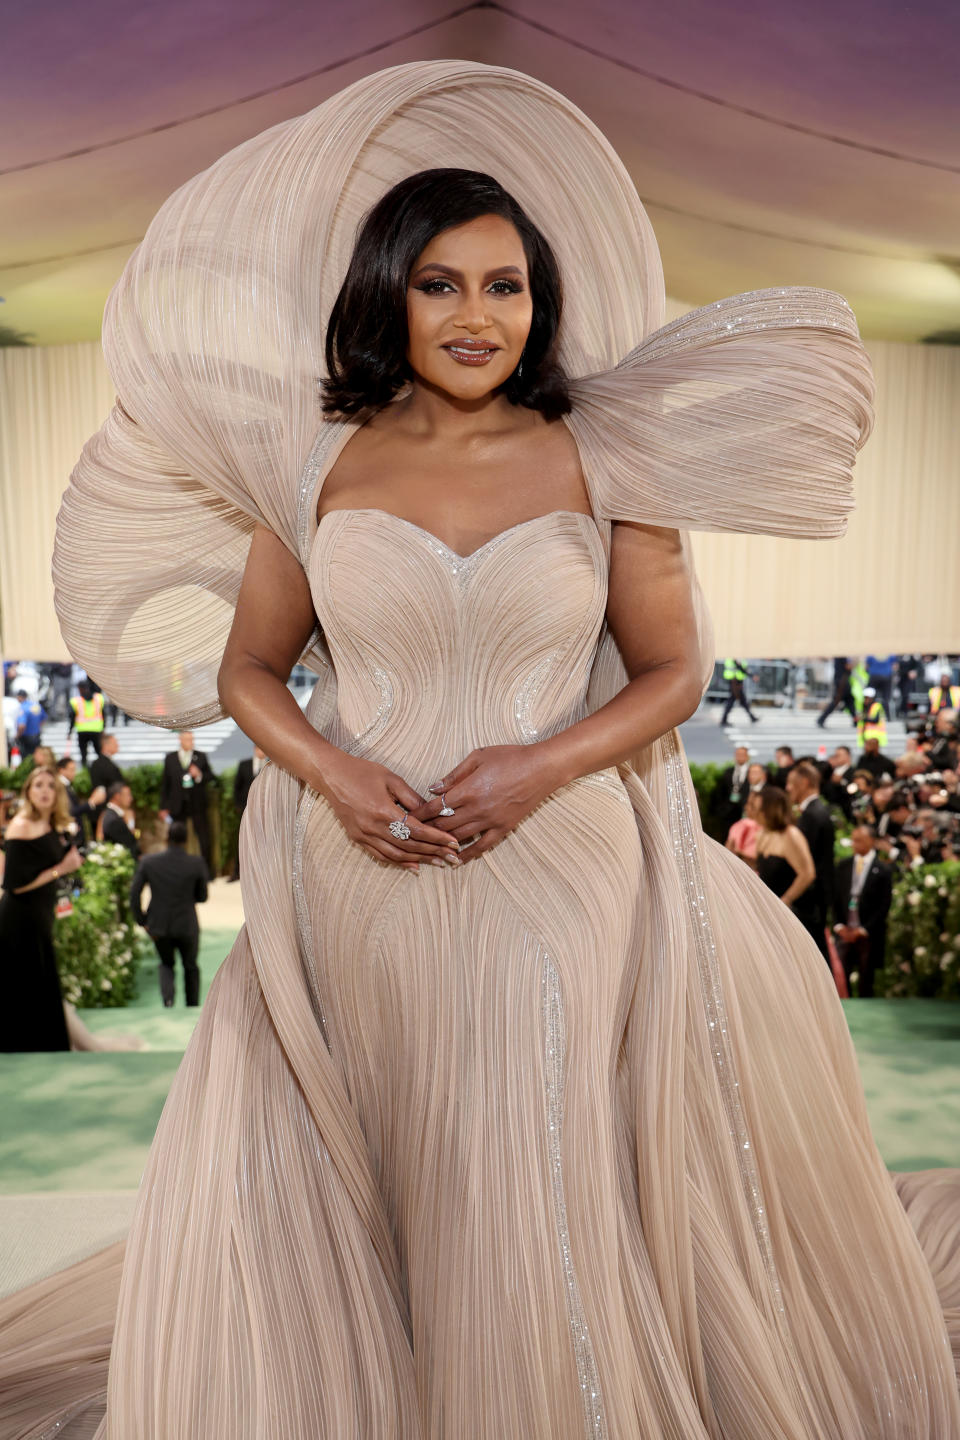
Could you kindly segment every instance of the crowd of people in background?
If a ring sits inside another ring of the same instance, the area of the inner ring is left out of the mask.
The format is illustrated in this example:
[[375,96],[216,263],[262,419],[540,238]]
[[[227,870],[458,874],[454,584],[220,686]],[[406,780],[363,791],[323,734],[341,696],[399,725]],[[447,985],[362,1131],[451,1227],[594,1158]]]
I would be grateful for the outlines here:
[[[722,772],[712,798],[712,821],[724,844],[754,870],[806,926],[831,968],[835,951],[850,993],[872,996],[876,972],[883,966],[893,882],[907,871],[960,857],[960,728],[957,709],[938,706],[906,740],[903,752],[894,757],[882,750],[876,734],[867,734],[859,751],[840,743],[825,760],[813,755],[795,757],[790,746],[779,746],[770,767],[751,759],[749,746],[738,745],[731,765]],[[851,826],[849,856],[835,860],[836,818]]]
[[[777,747],[774,764],[763,765],[741,744],[713,791],[710,825],[716,835],[785,903],[808,930],[828,964],[841,967],[850,992],[869,997],[883,962],[893,882],[905,870],[960,857],[960,690],[953,665],[928,656],[868,656],[862,661],[838,656],[833,663],[833,689],[816,722],[823,729],[837,710],[855,727],[856,745],[839,743],[827,759]],[[17,700],[11,759],[32,761],[14,816],[6,827],[0,944],[33,952],[39,1011],[57,989],[51,930],[58,894],[83,865],[85,849],[94,840],[125,846],[137,866],[131,894],[132,912],[156,945],[163,1005],[173,1005],[175,955],[182,957],[187,1005],[199,1003],[197,904],[204,900],[214,868],[208,817],[213,770],[188,730],[163,761],[159,814],[166,827],[166,847],[144,856],[132,789],[118,761],[119,739],[106,728],[110,713],[121,714],[87,676],[71,691],[67,666],[46,666],[47,702],[65,717],[91,781],[88,795],[76,791],[77,760],[69,752],[57,758],[42,741],[47,712],[39,694],[17,685],[17,668],[5,665],[5,692]],[[721,724],[739,702],[756,723],[746,690],[748,667],[730,656],[722,664],[729,691]],[[267,756],[258,748],[238,764],[233,802],[240,814]],[[892,707],[915,716],[900,755],[887,753],[887,719]],[[47,1017],[33,1041],[47,1037],[38,1048],[61,1048],[67,1033],[47,1003]],[[835,860],[835,817],[850,825],[849,856]],[[20,1047],[0,1028],[0,1050]],[[229,879],[239,879],[239,858]]]
[[[71,752],[58,757],[41,740],[47,713],[37,696],[16,689],[16,673],[6,670],[5,679],[17,702],[15,729],[8,739],[14,764],[29,759],[30,767],[11,806],[0,806],[3,852],[0,856],[0,958],[12,961],[2,969],[17,977],[16,994],[7,989],[6,1021],[0,1019],[0,1051],[86,1048],[91,1039],[70,1006],[64,1006],[53,946],[54,917],[81,879],[87,851],[95,841],[124,846],[136,864],[129,899],[134,920],[149,935],[157,952],[160,993],[165,1008],[174,1005],[176,956],[183,965],[185,1005],[197,1006],[200,994],[198,905],[207,900],[209,880],[215,872],[209,821],[209,793],[215,774],[190,730],[179,733],[177,749],[165,755],[161,774],[159,818],[165,827],[165,841],[141,851],[142,837],[131,785],[120,764],[118,736],[106,728],[109,712],[117,710],[90,679],[82,679],[73,694],[58,692],[68,719],[67,744],[74,736],[91,784],[82,795],[75,786],[79,764]],[[239,763],[234,784],[234,803],[241,816],[254,780],[267,760],[263,750],[254,746],[254,754]],[[238,862],[230,879],[239,879]]]

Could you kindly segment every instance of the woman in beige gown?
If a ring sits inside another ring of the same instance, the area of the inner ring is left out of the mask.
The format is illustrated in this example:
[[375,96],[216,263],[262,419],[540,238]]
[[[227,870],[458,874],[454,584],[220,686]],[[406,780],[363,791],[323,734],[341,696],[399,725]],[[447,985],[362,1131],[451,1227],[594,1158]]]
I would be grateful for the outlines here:
[[[430,800],[389,838],[355,825],[352,810],[287,750],[254,784],[241,833],[246,924],[216,978],[160,1119],[128,1240],[0,1304],[0,1437],[118,1440],[455,1440],[575,1440],[586,1435],[631,1440],[950,1440],[960,1429],[951,1337],[958,1338],[957,1172],[890,1177],[871,1138],[854,1053],[831,979],[806,931],[746,867],[703,835],[677,730],[640,735],[635,755],[564,780],[465,863],[405,870],[440,807]],[[626,687],[633,629],[645,647],[643,608],[626,628],[606,614],[618,525],[682,534],[691,643],[705,684],[712,668],[709,623],[689,562],[688,529],[737,529],[814,538],[842,534],[851,505],[851,466],[871,423],[872,380],[849,307],[829,292],[780,289],[731,298],[662,327],[663,280],[650,226],[616,155],[569,102],[526,76],[474,64],[446,62],[387,70],[233,152],[166,203],[109,302],[104,340],[119,396],[115,412],[84,451],[59,515],[54,575],[68,645],[127,710],[177,728],[220,714],[217,681],[247,556],[271,552],[319,621],[303,653],[320,676],[306,713],[316,752],[383,767],[405,808],[479,748],[560,743]],[[430,527],[375,506],[358,490],[359,418],[323,420],[318,389],[326,321],[347,269],[361,216],[399,180],[437,165],[494,173],[552,245],[566,289],[558,343],[584,492],[453,549]],[[117,559],[92,595],[85,557],[94,532]],[[469,790],[462,771],[445,792],[463,818]],[[247,705],[229,659],[221,685]],[[90,605],[73,608],[82,572]]]

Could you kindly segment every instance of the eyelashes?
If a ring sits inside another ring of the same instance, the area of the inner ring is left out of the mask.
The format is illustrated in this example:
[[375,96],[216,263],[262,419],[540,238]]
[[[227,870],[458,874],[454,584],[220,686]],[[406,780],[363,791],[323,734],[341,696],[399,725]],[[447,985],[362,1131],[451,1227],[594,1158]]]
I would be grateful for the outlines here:
[[[414,288],[425,294],[432,295],[437,295],[445,293],[453,288],[451,282],[444,278],[435,278],[415,283]],[[492,283],[489,289],[491,293],[498,295],[518,294],[523,293],[524,287],[521,282],[508,279],[501,279]]]

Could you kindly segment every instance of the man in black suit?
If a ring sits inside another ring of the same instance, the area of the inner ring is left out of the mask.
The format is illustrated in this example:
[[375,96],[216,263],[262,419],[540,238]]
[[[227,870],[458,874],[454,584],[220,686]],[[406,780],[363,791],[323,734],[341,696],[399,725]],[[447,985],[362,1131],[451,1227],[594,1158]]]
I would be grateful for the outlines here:
[[140,851],[138,841],[128,822],[128,815],[132,810],[132,793],[128,784],[124,780],[112,784],[108,791],[108,798],[102,819],[102,837],[105,842],[122,844],[128,849],[135,860],[139,859]]
[[825,931],[832,900],[834,867],[834,827],[829,808],[820,795],[821,774],[816,764],[802,759],[791,769],[787,777],[787,794],[796,810],[795,823],[807,839],[816,871],[816,881],[794,902],[794,912],[811,934],[828,965],[830,960]]
[[[199,856],[186,854],[187,829],[184,821],[172,821],[169,828],[167,849],[145,856],[138,866],[131,889],[131,905],[135,920],[148,931],[158,952],[160,988],[164,1006],[168,1009],[174,1005],[175,993],[174,964],[178,950],[183,964],[186,1006],[198,1006],[200,976],[197,961],[199,942],[199,926],[195,907],[208,899],[208,873],[205,861]],[[145,914],[141,905],[141,894],[145,885],[150,889],[150,900]]]
[[115,757],[119,748],[116,736],[111,733],[105,733],[102,738],[100,752],[89,767],[92,786],[103,786],[108,789],[110,785],[124,779],[122,771],[115,761]]
[[[247,804],[250,789],[254,780],[268,761],[268,757],[259,745],[255,745],[253,757],[244,758],[239,762],[235,776],[233,794],[234,806],[241,820]],[[239,848],[234,864],[233,874],[229,877],[231,883],[239,880]]]
[[875,849],[875,833],[870,826],[861,823],[852,832],[852,855],[836,864],[834,881],[834,933],[837,938],[839,954],[852,993],[851,976],[858,975],[857,994],[861,997],[873,997],[875,972],[883,967],[886,944],[887,920],[892,898],[892,868],[881,860]]
[[830,804],[837,806],[848,820],[852,818],[853,813],[852,804],[854,796],[851,792],[850,786],[857,794],[853,781],[854,768],[850,748],[838,744],[829,758],[831,777],[824,787],[822,792],[825,800]]
[[857,717],[856,707],[851,685],[852,662],[847,656],[838,656],[833,658],[833,688],[832,697],[829,703],[820,714],[816,722],[819,728],[825,728],[827,718],[838,708],[844,708],[848,711],[853,722],[856,723]]
[[[119,746],[115,735],[105,732],[100,739],[100,751],[88,768],[92,786],[96,789],[102,789],[108,794],[111,785],[123,782],[124,776],[115,759]],[[94,804],[91,822],[95,834],[100,816],[106,803],[105,798]]]
[[791,746],[783,745],[775,748],[775,756],[774,767],[771,773],[770,783],[786,791],[786,780],[789,773],[796,762]]
[[73,787],[77,766],[72,756],[63,756],[57,763],[59,779],[64,787],[72,821],[77,825],[78,843],[90,838],[84,826],[89,823],[91,833],[95,833],[96,818],[107,797],[105,788],[101,786],[93,789],[88,798],[84,799],[76,793]]
[[864,748],[856,763],[856,768],[868,771],[878,780],[885,776],[892,780],[896,775],[896,765],[892,760],[881,752],[879,741],[876,737],[870,737],[864,741]]
[[749,765],[749,748],[744,745],[737,745],[734,752],[734,763],[723,770],[718,778],[711,799],[719,838],[725,842],[731,825],[741,818],[749,787],[748,777]]
[[160,814],[162,819],[183,820],[187,826],[188,839],[192,828],[209,873],[213,873],[208,815],[208,794],[214,776],[205,753],[195,749],[193,731],[184,731],[179,734],[179,750],[166,755],[161,779]]

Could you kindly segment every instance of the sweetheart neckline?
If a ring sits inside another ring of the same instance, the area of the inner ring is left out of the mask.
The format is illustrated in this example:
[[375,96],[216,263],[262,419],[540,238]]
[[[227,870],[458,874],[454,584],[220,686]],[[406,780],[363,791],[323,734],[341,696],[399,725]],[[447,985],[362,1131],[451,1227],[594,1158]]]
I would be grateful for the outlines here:
[[562,509],[546,512],[515,524],[499,532],[474,550],[465,555],[455,550],[432,532],[400,516],[379,507],[341,507],[326,512],[320,517],[314,539],[318,538],[324,520],[336,515],[373,514],[388,518],[416,532],[430,542],[440,547],[446,554],[462,564],[475,559],[496,544],[517,531],[549,519],[565,517],[573,517],[590,522],[600,534],[594,516],[585,512]]

